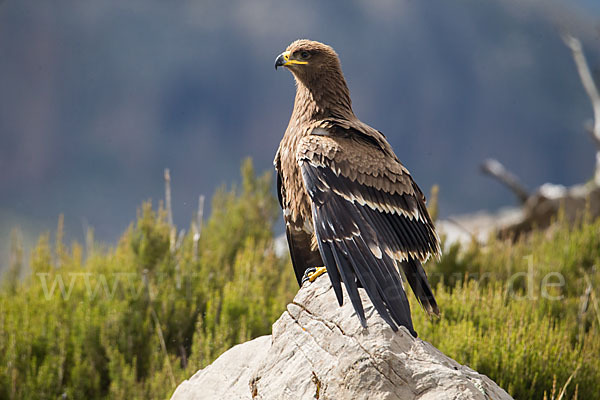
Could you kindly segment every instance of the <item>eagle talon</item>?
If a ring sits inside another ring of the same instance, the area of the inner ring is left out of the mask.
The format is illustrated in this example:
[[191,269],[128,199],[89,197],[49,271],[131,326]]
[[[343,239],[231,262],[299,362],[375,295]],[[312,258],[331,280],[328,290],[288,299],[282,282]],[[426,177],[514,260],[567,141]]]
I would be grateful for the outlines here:
[[303,285],[304,283],[308,281],[310,282],[314,282],[318,277],[327,272],[327,271],[326,267],[322,266],[323,267],[311,267],[305,270],[301,283]]

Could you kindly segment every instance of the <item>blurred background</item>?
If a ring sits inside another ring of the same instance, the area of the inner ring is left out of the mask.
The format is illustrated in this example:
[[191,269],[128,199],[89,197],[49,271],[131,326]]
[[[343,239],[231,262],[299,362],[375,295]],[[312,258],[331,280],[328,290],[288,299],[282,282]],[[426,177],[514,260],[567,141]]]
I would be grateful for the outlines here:
[[514,204],[513,195],[498,183],[480,174],[479,163],[490,156],[499,159],[531,188],[545,182],[569,185],[589,179],[593,173],[595,149],[582,124],[593,115],[569,51],[559,36],[565,30],[581,39],[590,65],[597,75],[600,64],[600,3],[596,0],[431,0],[427,1],[359,0],[340,2],[262,0],[258,1],[57,1],[5,0],[0,5],[0,269],[7,264],[10,229],[19,225],[28,245],[43,231],[54,231],[60,213],[64,214],[67,238],[82,241],[88,225],[94,228],[96,239],[113,244],[130,223],[143,200],[163,198],[163,169],[171,169],[174,219],[178,225],[187,227],[197,206],[198,194],[210,196],[219,185],[238,181],[241,159],[251,156],[258,171],[272,169],[272,160],[291,113],[295,88],[290,72],[273,70],[274,59],[293,39],[310,38],[331,44],[340,55],[358,117],[385,133],[398,155],[427,194],[433,184],[440,184],[439,204],[441,217]]

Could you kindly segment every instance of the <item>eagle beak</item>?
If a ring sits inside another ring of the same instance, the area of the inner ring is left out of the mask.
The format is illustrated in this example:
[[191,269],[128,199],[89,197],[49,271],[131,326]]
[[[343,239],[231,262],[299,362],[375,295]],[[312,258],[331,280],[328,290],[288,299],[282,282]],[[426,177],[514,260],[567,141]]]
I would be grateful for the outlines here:
[[297,64],[308,64],[308,62],[304,61],[299,61],[294,59],[290,59],[290,53],[289,51],[285,51],[278,56],[275,61],[275,69],[276,69],[280,66],[287,66]]
[[289,58],[289,52],[285,52],[279,55],[278,55],[275,61],[275,69],[277,70],[278,67],[283,66],[284,66],[287,60],[286,61],[286,57]]

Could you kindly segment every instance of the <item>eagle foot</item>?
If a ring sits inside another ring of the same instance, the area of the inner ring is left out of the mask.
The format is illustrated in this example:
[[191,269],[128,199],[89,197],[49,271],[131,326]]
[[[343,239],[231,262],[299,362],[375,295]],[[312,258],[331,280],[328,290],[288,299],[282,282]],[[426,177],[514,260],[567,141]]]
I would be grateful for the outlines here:
[[327,272],[327,271],[326,267],[322,266],[320,267],[311,267],[305,270],[301,283],[302,285],[306,282],[308,281],[310,282],[314,282],[318,277]]

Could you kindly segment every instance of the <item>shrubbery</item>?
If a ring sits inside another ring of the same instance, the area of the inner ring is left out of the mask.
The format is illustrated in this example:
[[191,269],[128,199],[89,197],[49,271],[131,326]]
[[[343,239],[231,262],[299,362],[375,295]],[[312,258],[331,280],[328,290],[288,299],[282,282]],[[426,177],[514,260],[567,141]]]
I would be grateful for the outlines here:
[[[270,328],[298,289],[290,262],[275,255],[273,245],[273,226],[280,213],[272,193],[271,174],[256,177],[249,161],[242,167],[242,187],[219,191],[213,199],[212,214],[195,246],[192,232],[177,240],[161,206],[155,212],[149,203],[143,205],[136,220],[114,248],[88,247],[85,253],[79,244],[63,245],[61,223],[52,245],[49,235],[42,236],[30,259],[30,271],[19,281],[20,257],[16,257],[0,291],[0,399],[108,398],[113,399],[168,398],[176,385],[233,345],[270,332]],[[600,390],[600,310],[594,285],[600,282],[600,221],[586,221],[573,229],[562,223],[550,233],[541,233],[515,244],[493,240],[484,245],[474,243],[463,249],[455,245],[439,262],[427,266],[442,313],[441,319],[428,320],[413,300],[414,323],[419,335],[453,358],[491,377],[518,399],[540,399],[557,395],[567,383],[565,398],[595,398]]]
[[420,335],[457,361],[491,377],[517,399],[531,399],[552,398],[552,388],[556,385],[555,396],[565,387],[564,399],[578,397],[584,399],[597,398],[600,391],[600,312],[596,287],[600,281],[600,220],[592,221],[584,217],[576,227],[570,227],[560,215],[554,228],[546,232],[536,232],[530,237],[517,243],[499,241],[492,238],[484,245],[473,243],[465,249],[455,246],[448,251],[437,264],[430,265],[429,274],[439,282],[435,293],[442,311],[440,320],[426,321],[422,313],[414,313],[416,326],[422,325]]
[[81,246],[74,244],[68,249],[62,242],[61,227],[52,246],[48,235],[43,236],[31,256],[31,270],[21,283],[15,279],[15,266],[6,276],[4,288],[0,294],[0,399],[51,399],[64,397],[74,399],[128,399],[167,398],[178,383],[213,360],[232,345],[270,332],[271,325],[297,290],[293,273],[286,261],[275,256],[273,249],[273,225],[279,216],[278,205],[272,195],[271,174],[256,178],[251,163],[247,162],[242,169],[243,181],[241,188],[220,189],[213,199],[212,215],[205,225],[194,256],[193,234],[188,234],[175,247],[164,209],[154,211],[148,202],[139,211],[137,222],[126,231],[115,248],[90,250],[84,257]]

